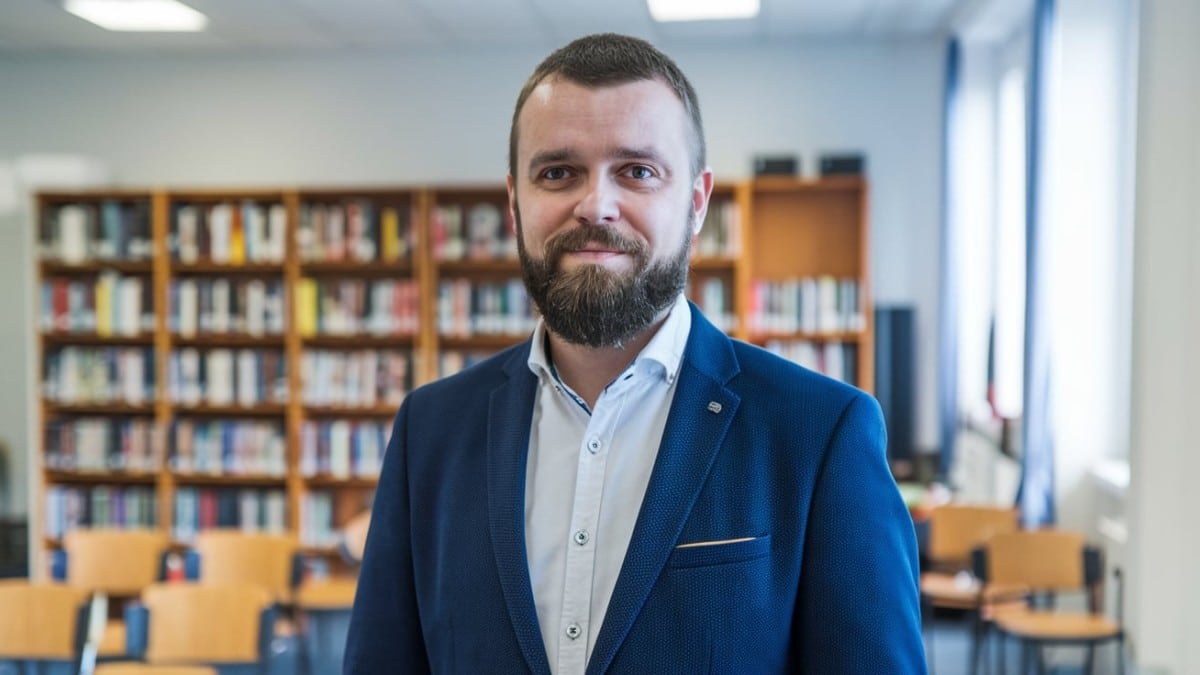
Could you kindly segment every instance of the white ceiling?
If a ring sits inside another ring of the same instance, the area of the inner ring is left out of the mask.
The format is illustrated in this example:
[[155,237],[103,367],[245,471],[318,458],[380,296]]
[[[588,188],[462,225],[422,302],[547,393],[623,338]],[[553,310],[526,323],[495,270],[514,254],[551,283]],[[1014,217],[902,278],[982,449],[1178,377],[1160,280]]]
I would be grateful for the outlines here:
[[209,31],[192,34],[142,34],[109,32],[63,11],[58,0],[0,0],[0,59],[7,55],[53,53],[273,52],[286,51],[402,50],[419,51],[526,45],[546,50],[585,33],[612,31],[641,36],[656,42],[737,42],[815,38],[906,38],[945,34],[958,13],[978,0],[762,0],[760,16],[749,20],[657,25],[650,17],[645,0],[182,0],[210,18]]

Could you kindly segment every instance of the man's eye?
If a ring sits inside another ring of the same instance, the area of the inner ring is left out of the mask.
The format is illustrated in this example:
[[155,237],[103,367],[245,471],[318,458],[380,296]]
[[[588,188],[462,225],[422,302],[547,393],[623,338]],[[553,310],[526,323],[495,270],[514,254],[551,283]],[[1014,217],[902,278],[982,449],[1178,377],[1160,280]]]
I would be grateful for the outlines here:
[[549,180],[562,180],[569,177],[568,171],[562,167],[553,167],[545,169],[542,173],[542,177]]
[[654,172],[649,167],[642,165],[636,165],[627,169],[627,174],[632,178],[640,180],[648,179],[654,177]]

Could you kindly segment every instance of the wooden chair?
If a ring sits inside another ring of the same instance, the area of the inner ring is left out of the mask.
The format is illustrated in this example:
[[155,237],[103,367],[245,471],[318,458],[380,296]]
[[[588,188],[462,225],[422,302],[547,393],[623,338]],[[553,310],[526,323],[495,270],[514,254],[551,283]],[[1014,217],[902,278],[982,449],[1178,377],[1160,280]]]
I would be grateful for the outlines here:
[[[995,534],[1017,531],[1017,512],[1013,508],[950,503],[935,507],[929,513],[929,536],[926,553],[930,570],[921,574],[920,587],[924,615],[930,616],[934,606],[968,611],[972,618],[972,634],[967,673],[977,672],[985,630],[993,608],[999,604],[1020,600],[1027,594],[1027,588],[1020,586],[1011,587],[991,584],[984,587],[972,573],[971,552]],[[931,633],[926,639],[930,664],[933,660],[933,641]]]
[[[1094,672],[1094,647],[1099,644],[1113,640],[1117,647],[1118,673],[1124,673],[1124,635],[1121,618],[1123,612],[1119,570],[1117,574],[1117,618],[1114,622],[1103,615],[1103,559],[1099,549],[1087,545],[1082,534],[1055,530],[1042,530],[997,534],[981,546],[975,554],[976,574],[989,583],[1028,586],[1036,597],[1044,597],[1046,606],[1038,606],[1035,602],[997,612],[993,623],[1002,636],[1013,636],[1022,643],[1023,669],[1027,668],[1032,657],[1040,673],[1043,667],[1043,647],[1057,645],[1081,645],[1087,647],[1085,666],[1086,672]],[[1053,608],[1058,595],[1071,592],[1083,593],[1087,600],[1087,611],[1063,611]],[[1000,666],[1003,673],[1004,647],[1001,643]]]
[[299,585],[301,565],[298,555],[298,542],[293,536],[245,532],[239,530],[216,529],[199,532],[191,551],[195,558],[193,565],[198,567],[195,578],[205,584],[228,583],[245,583],[259,586],[269,593],[274,603],[291,604],[295,588]]
[[249,672],[261,672],[267,662],[274,618],[273,599],[267,589],[251,584],[217,584],[171,583],[154,585],[142,591],[142,605],[129,608],[126,613],[130,654],[153,666],[205,665],[222,666],[222,672],[240,669]]
[[[143,589],[160,580],[162,560],[169,543],[165,534],[154,530],[122,529],[77,529],[65,534],[60,560],[56,561],[55,576],[70,586],[107,601],[110,596],[119,599],[137,597]],[[118,618],[107,621],[98,647],[99,657],[124,656],[126,642],[123,621]]]
[[73,663],[78,659],[81,638],[82,614],[85,610],[86,594],[61,584],[40,584],[22,580],[3,580],[0,586],[0,661],[50,662]]

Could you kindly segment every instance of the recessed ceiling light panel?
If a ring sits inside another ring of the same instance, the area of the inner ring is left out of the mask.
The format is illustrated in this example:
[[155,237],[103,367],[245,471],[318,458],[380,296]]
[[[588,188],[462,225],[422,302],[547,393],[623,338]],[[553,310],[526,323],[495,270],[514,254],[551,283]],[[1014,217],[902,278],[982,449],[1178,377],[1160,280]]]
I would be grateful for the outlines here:
[[165,32],[194,32],[206,30],[208,19],[205,15],[175,0],[64,0],[63,5],[65,10],[83,19],[112,31]]
[[759,14],[760,0],[647,0],[650,12],[654,20],[661,22],[684,21],[741,19],[751,18]]

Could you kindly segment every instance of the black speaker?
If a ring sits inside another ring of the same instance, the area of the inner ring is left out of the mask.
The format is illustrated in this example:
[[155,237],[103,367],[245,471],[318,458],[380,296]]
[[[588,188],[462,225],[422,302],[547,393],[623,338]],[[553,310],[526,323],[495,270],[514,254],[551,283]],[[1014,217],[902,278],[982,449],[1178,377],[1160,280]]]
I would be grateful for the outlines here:
[[890,461],[912,461],[915,454],[916,374],[915,351],[915,309],[908,306],[876,307],[875,313],[876,397],[882,408],[888,435],[887,454]]
[[795,176],[799,171],[799,158],[794,155],[759,155],[754,158],[753,172],[755,176]]
[[851,175],[860,176],[864,174],[866,166],[866,161],[864,156],[860,154],[830,154],[821,156],[819,162],[820,175],[825,176]]

